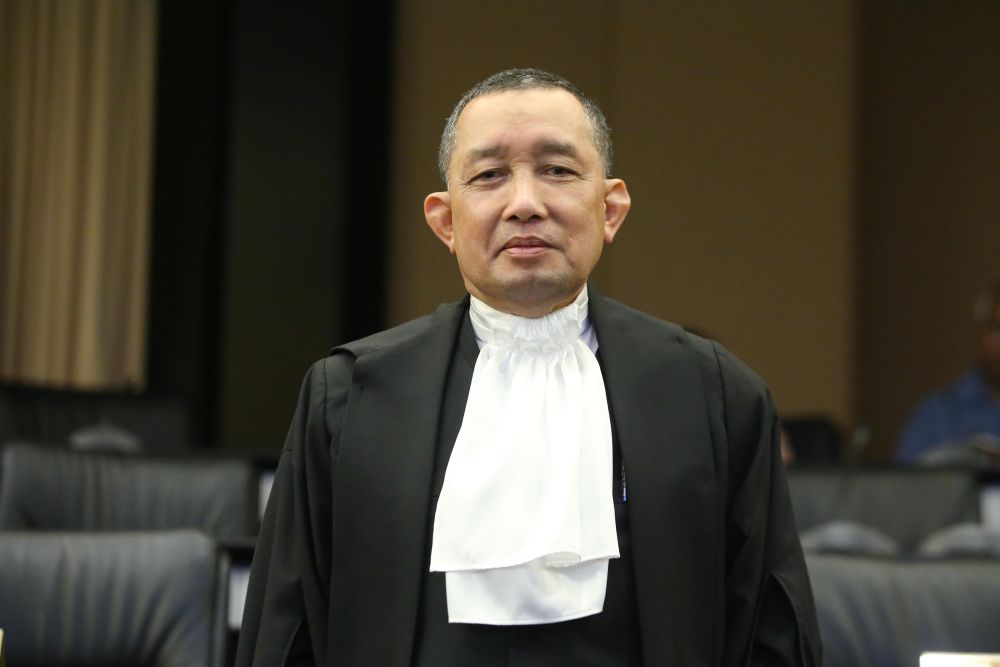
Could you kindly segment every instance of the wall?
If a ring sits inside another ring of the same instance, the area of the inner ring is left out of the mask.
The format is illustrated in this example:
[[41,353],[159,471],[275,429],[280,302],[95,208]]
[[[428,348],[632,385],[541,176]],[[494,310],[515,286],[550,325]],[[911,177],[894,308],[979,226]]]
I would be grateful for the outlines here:
[[310,363],[324,355],[340,334],[338,276],[343,257],[340,203],[344,197],[344,66],[336,45],[346,31],[333,8],[275,12],[263,4],[248,3],[234,12],[231,66],[231,119],[229,137],[224,292],[221,339],[220,437],[227,445],[278,447],[284,440],[301,380]]
[[1000,80],[1000,2],[908,2],[897,0],[865,5],[862,58],[866,64],[861,82],[860,224],[858,416],[873,427],[872,458],[890,457],[902,418],[920,397],[930,390],[950,382],[966,369],[972,357],[971,303],[977,290],[1000,277]]
[[849,2],[771,2],[767,12],[745,3],[519,1],[504,3],[502,11],[485,11],[477,4],[400,1],[397,12],[397,48],[388,305],[389,320],[394,323],[419,315],[464,293],[454,262],[422,221],[422,198],[440,187],[435,168],[436,145],[446,116],[463,91],[492,72],[512,66],[538,66],[566,75],[596,99],[610,118],[616,146],[616,174],[628,182],[634,206],[618,240],[605,255],[594,279],[603,292],[659,316],[704,330],[734,350],[768,380],[783,413],[825,412],[846,426],[853,422],[854,271],[853,190],[855,16]]

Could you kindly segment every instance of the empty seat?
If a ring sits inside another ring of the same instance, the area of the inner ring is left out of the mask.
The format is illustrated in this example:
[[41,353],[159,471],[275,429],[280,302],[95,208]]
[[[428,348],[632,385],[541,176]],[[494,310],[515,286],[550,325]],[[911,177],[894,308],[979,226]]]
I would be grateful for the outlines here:
[[987,471],[1000,469],[1000,438],[987,434],[978,434],[962,441],[942,445],[923,453],[916,462],[920,465],[929,466],[962,466]]
[[4,627],[4,643],[12,665],[44,665],[48,667],[79,665],[147,665],[161,667],[220,666],[225,645],[222,597],[226,569],[213,540],[196,531],[173,531],[160,533],[32,533],[0,532],[0,627]]
[[811,553],[806,555],[823,643],[826,667],[875,667],[917,665],[922,652],[933,651],[994,653],[1000,651],[1000,635],[997,631],[997,620],[1000,616],[1000,560],[914,560],[884,559]]
[[961,524],[937,532],[927,538],[920,547],[918,551],[923,556],[936,558],[957,557],[987,557],[1000,558],[1000,529],[988,527],[978,524]]
[[882,557],[893,557],[899,554],[900,550],[894,540],[877,529],[854,522],[844,521],[831,521],[811,528],[801,534],[802,549],[810,552],[849,554]]
[[13,444],[4,448],[0,470],[0,528],[11,530],[139,530],[197,528],[217,537],[236,537],[257,534],[257,474],[248,460],[178,460],[80,452],[23,444]]
[[104,422],[112,423],[137,436],[147,450],[168,451],[190,446],[191,436],[189,409],[185,402],[176,398],[120,392],[104,392],[80,391],[16,385],[0,385],[0,444],[9,439],[22,440],[60,446],[66,445],[71,434],[81,428]]
[[787,474],[796,521],[800,534],[819,524],[837,520],[856,522],[879,530],[894,540],[905,553],[913,551],[932,533],[953,525],[980,521],[980,494],[979,481],[975,471],[960,469],[832,467],[804,467],[790,469]]

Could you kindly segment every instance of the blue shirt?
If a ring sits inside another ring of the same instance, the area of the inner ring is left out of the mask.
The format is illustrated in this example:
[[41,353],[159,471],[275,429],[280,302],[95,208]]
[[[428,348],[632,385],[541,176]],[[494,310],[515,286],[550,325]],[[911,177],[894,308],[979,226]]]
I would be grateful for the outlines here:
[[925,398],[910,415],[905,424],[896,449],[896,460],[900,462],[914,462],[926,453],[946,444],[953,444],[980,434],[985,434],[1000,437],[1000,406],[993,397],[980,370],[972,370],[965,374],[954,384]]

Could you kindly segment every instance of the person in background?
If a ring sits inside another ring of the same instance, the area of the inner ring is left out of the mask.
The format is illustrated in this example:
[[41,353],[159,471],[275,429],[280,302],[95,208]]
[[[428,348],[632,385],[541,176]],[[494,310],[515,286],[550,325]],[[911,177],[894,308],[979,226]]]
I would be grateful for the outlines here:
[[974,303],[974,319],[977,354],[975,365],[952,385],[932,394],[921,401],[905,422],[896,450],[896,461],[906,463],[916,462],[944,448],[972,447],[994,459],[1000,448],[1000,281],[979,293]]

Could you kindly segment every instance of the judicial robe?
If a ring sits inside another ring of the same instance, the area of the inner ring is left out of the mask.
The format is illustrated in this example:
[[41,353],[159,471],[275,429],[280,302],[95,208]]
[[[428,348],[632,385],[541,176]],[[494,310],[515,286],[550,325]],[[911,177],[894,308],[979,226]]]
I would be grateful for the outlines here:
[[[642,658],[647,666],[820,665],[820,643],[812,597],[780,459],[777,416],[764,383],[723,348],[600,295],[590,287],[589,312],[597,337],[611,416],[627,477],[630,556]],[[236,665],[286,665],[300,664],[403,667],[412,663],[425,583],[437,445],[449,370],[468,309],[468,299],[439,307],[436,313],[337,348],[308,372],[279,466],[255,551]]]

